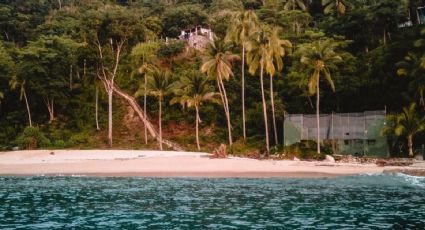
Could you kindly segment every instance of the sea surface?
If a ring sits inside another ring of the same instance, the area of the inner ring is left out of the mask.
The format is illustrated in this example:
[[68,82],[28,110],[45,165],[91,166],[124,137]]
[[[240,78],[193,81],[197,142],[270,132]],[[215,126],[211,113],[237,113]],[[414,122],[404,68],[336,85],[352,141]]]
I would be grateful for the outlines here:
[[312,179],[209,179],[171,178],[167,179],[130,177],[126,178],[59,177],[0,177],[0,229],[225,229],[388,229],[425,229],[425,178],[407,176],[400,174],[393,175],[368,175],[334,178]]

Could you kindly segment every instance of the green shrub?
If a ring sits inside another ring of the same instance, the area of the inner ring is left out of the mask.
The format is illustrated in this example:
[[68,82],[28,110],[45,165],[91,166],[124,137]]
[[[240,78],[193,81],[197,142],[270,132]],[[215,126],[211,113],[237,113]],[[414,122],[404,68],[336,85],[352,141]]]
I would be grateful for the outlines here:
[[182,41],[170,41],[169,43],[165,44],[166,43],[162,44],[161,45],[158,51],[158,57],[165,58],[167,58],[180,54],[183,50],[185,46],[185,43]]
[[89,141],[89,137],[88,133],[84,132],[83,132],[71,136],[69,142],[70,145],[74,145],[87,144]]
[[61,140],[56,140],[55,142],[54,140],[53,147],[57,149],[61,149],[66,148],[66,144],[65,141]]
[[242,140],[243,139],[235,141],[233,144],[228,150],[230,155],[241,156],[249,156],[257,154],[261,152],[261,149],[263,145],[262,141],[258,141],[257,139],[253,138],[248,138],[246,141]]
[[16,140],[16,142],[20,148],[25,149],[36,149],[42,147],[46,147],[50,145],[50,140],[46,138],[44,134],[36,127],[26,127],[22,133],[23,134],[20,134]]
[[289,146],[285,146],[282,150],[276,153],[280,155],[283,157],[288,159],[292,159],[295,157],[304,160],[321,160],[325,159],[325,156],[331,154],[331,149],[327,146],[321,146],[321,152],[319,155],[316,148],[317,146],[315,141],[302,141],[304,142],[299,142]]

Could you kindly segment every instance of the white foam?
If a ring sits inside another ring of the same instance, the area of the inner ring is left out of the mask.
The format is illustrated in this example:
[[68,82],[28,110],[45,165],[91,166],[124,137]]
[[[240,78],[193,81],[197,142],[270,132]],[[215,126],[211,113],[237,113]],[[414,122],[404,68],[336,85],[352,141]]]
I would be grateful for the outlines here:
[[399,177],[400,177],[406,182],[412,185],[417,186],[423,188],[425,188],[425,177],[418,176],[414,176],[401,173],[399,173],[395,174]]

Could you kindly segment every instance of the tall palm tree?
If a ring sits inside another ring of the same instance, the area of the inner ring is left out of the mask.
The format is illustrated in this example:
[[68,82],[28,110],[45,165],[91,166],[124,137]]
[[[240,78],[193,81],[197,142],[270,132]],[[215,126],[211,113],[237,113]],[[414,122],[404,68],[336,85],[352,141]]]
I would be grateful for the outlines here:
[[[144,117],[147,117],[147,80],[146,76],[147,72],[151,71],[155,68],[155,64],[157,61],[157,57],[156,55],[160,46],[159,42],[146,42],[144,43],[139,43],[132,49],[130,57],[132,58],[135,67],[137,67],[137,71],[140,74],[143,75],[144,79],[143,111]],[[144,134],[145,144],[148,144],[148,132],[147,127],[148,126],[144,125]],[[133,71],[134,74],[136,71]]]
[[408,149],[410,158],[414,155],[413,151],[413,142],[414,136],[421,132],[425,131],[425,117],[419,115],[416,111],[416,103],[412,103],[407,107],[403,107],[402,112],[397,114],[392,114],[387,117],[389,125],[384,128],[384,133],[393,133],[397,136],[405,136],[407,140]]
[[[144,60],[144,56],[143,59],[142,64],[139,68],[138,71],[139,73],[144,75],[144,82],[143,89],[144,87],[144,92],[143,99],[144,97],[143,109],[144,117],[147,117],[147,95],[148,89],[147,91],[148,77],[148,73],[153,71],[157,69],[156,68],[153,64],[148,62]],[[148,126],[144,125],[144,134],[145,144],[148,144],[147,127]]]
[[338,14],[339,15],[344,15],[347,9],[353,7],[353,4],[346,0],[322,0],[322,6],[324,6],[324,12],[325,14],[329,14],[335,12],[335,10]]
[[20,91],[20,100],[24,99],[26,106],[28,118],[29,126],[32,127],[32,122],[31,111],[30,109],[25,86],[26,85],[26,81],[24,80],[20,82],[16,77],[14,77],[10,80],[9,84],[11,89],[13,90],[19,87]]
[[241,80],[242,96],[241,94],[242,102],[242,113],[243,131],[243,135],[244,141],[246,138],[246,127],[245,104],[245,62],[246,44],[249,40],[258,25],[258,18],[254,10],[248,10],[239,12],[233,16],[232,22],[228,30],[225,38],[226,42],[232,42],[238,45],[242,46],[242,52],[241,75]]
[[283,61],[282,59],[285,55],[288,49],[290,50],[292,48],[292,44],[287,40],[280,39],[279,35],[280,31],[278,27],[275,27],[270,30],[268,34],[269,44],[268,48],[270,53],[270,58],[272,63],[271,67],[266,70],[270,77],[270,96],[272,112],[272,119],[273,123],[274,131],[275,144],[278,144],[277,128],[276,124],[275,111],[274,97],[273,82],[273,77],[275,74],[276,70],[281,71],[283,67]]
[[200,119],[199,112],[201,105],[205,102],[219,103],[220,102],[218,98],[219,94],[214,92],[214,88],[210,85],[207,77],[196,71],[190,71],[181,78],[179,82],[179,89],[175,91],[176,97],[173,98],[170,103],[172,104],[179,103],[184,107],[190,108],[194,106],[196,114],[195,120],[196,138],[197,148],[199,152],[201,150],[200,146],[199,135],[199,127]]
[[341,61],[342,59],[335,51],[339,44],[331,39],[325,39],[323,40],[318,40],[311,43],[305,45],[300,48],[301,57],[301,61],[306,67],[310,69],[311,75],[308,84],[309,93],[312,95],[316,94],[316,111],[317,133],[317,152],[320,153],[320,86],[320,78],[322,74],[329,84],[332,90],[335,91],[335,88],[328,65],[334,61]]
[[268,34],[265,28],[261,27],[262,28],[258,28],[253,39],[247,44],[247,62],[249,66],[249,72],[254,75],[259,68],[260,74],[260,83],[262,99],[265,131],[266,143],[266,149],[268,154],[270,148],[269,139],[268,122],[267,113],[267,109],[264,90],[264,71],[271,72],[275,70],[273,63],[272,54],[270,48],[270,42]]
[[215,78],[218,87],[222,102],[226,117],[227,122],[228,132],[229,146],[233,143],[232,139],[230,115],[229,106],[227,95],[223,80],[228,80],[232,76],[234,76],[232,69],[232,62],[239,59],[239,56],[233,54],[230,50],[231,46],[216,38],[209,44],[204,55],[203,62],[201,69],[202,72],[207,74],[207,76],[211,78]]
[[[158,114],[159,132],[159,138],[160,150],[163,150],[162,131],[162,104],[165,96],[171,93],[175,90],[177,85],[169,71],[163,71],[156,69],[156,70],[149,72],[147,76],[147,93],[157,98],[158,102],[159,110]],[[144,92],[144,88],[139,88],[139,91],[135,93],[138,95]]]

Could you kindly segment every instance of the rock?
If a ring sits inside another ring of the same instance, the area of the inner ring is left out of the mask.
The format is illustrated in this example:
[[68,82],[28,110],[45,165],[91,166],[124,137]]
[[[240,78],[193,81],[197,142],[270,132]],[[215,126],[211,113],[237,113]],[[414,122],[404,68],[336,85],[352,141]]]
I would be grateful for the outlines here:
[[335,161],[334,157],[330,156],[331,155],[326,155],[325,158],[325,160],[323,161],[328,162],[335,163]]
[[295,158],[294,156],[293,161],[299,161],[301,160],[296,157]]
[[20,147],[16,146],[11,149],[14,151],[18,151],[20,149],[18,148]]
[[416,160],[420,160],[420,161],[424,160],[423,155],[422,154],[418,154],[413,158]]

